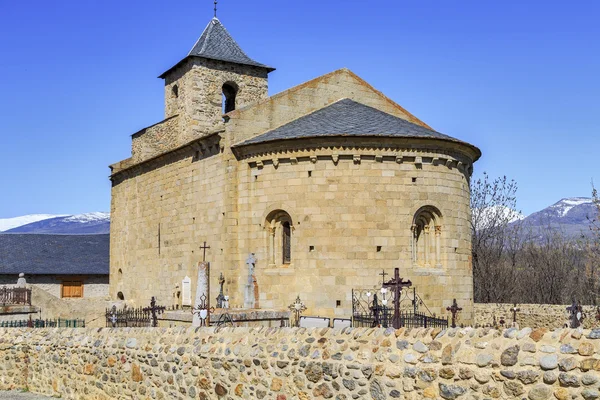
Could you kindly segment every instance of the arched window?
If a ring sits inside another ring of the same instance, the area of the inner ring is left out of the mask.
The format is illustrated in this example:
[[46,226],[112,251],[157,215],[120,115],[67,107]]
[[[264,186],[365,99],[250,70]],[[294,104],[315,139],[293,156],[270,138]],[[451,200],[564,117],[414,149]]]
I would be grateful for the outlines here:
[[431,266],[441,267],[441,244],[442,222],[442,216],[439,210],[432,206],[423,206],[415,214],[413,218],[413,223],[411,227],[411,243],[412,261],[413,265],[418,265],[430,267]]
[[283,233],[282,242],[283,264],[289,264],[291,261],[291,230],[290,223],[286,221],[282,225],[282,235]]
[[235,83],[231,82],[227,82],[222,86],[223,99],[222,110],[224,114],[228,113],[236,109],[236,96],[238,91],[238,87]]
[[281,264],[288,265],[292,263],[292,243],[293,225],[292,220],[289,214],[282,210],[274,210],[267,217],[265,225],[267,233],[267,251],[269,264],[273,266],[278,264],[280,259]]

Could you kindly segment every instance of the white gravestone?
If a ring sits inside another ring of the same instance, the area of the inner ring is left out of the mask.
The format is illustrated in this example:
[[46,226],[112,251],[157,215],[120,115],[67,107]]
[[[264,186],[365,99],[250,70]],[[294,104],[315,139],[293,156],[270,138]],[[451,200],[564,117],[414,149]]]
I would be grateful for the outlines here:
[[187,276],[183,279],[182,284],[182,306],[191,306],[192,302],[191,295],[191,278]]
[[[209,295],[209,282],[210,268],[208,262],[200,262],[198,269],[197,288],[196,295],[194,303],[194,309],[198,309],[202,304],[202,300],[204,295],[205,301],[205,305],[208,309]],[[194,312],[193,317],[192,326],[197,327],[201,326],[202,321],[198,312]]]
[[255,308],[255,297],[254,290],[253,273],[255,266],[256,262],[256,258],[254,257],[254,253],[251,253],[247,259],[246,262],[248,269],[248,274],[247,283],[245,287],[244,309],[251,309]]

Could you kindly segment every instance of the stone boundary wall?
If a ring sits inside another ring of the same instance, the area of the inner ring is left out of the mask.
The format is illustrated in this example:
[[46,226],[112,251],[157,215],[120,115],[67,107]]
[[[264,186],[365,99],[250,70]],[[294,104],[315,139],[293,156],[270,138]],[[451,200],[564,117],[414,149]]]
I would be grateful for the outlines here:
[[600,330],[555,330],[509,329],[502,332],[491,329],[391,329],[217,328],[125,328],[116,329],[0,329],[0,390],[19,389],[70,399],[238,399],[356,399],[429,398],[462,399],[497,398],[561,399],[574,398],[595,399],[600,397]]
[[[518,304],[517,306],[520,310],[517,314],[517,324],[521,327],[525,327],[555,329],[562,328],[568,321],[568,316],[566,311],[567,305],[531,304]],[[495,316],[497,324],[503,317],[509,327],[512,323],[513,317],[511,310],[514,304],[484,303],[474,303],[474,323],[476,327],[491,326]],[[586,317],[583,322],[583,327],[587,329],[600,327],[600,322],[595,319],[596,315],[596,306],[582,306]]]

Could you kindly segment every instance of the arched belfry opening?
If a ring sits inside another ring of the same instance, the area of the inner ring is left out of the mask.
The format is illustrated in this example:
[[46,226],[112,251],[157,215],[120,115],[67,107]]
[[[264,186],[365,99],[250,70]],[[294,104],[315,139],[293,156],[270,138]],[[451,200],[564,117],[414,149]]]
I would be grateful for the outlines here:
[[411,242],[412,262],[414,266],[437,267],[442,267],[441,241],[442,229],[442,214],[436,207],[428,205],[420,208],[414,215],[411,230]]
[[265,226],[267,233],[267,252],[269,265],[288,265],[292,263],[292,245],[293,225],[292,220],[289,214],[282,210],[275,210],[268,215],[265,222]]
[[226,82],[222,87],[222,108],[223,114],[225,114],[235,110],[236,108],[236,97],[239,89],[237,85],[233,82]]

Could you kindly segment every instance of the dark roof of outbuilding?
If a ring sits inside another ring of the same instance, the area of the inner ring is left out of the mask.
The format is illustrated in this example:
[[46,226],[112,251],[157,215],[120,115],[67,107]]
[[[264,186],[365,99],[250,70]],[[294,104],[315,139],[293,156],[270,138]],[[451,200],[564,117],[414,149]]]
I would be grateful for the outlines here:
[[109,234],[89,235],[56,235],[34,234],[0,234],[0,275],[17,275],[22,272],[29,275],[109,275]]
[[450,141],[467,145],[479,151],[475,146],[416,124],[395,116],[346,98],[263,134],[238,144],[233,147],[291,139],[297,139],[334,136],[421,138],[429,138]]
[[[215,16],[209,23],[198,40],[188,54],[187,57],[201,57],[210,59],[260,67],[273,71],[275,69],[260,63],[250,58],[241,48],[218,19]],[[160,76],[161,78],[166,75],[167,71]]]

